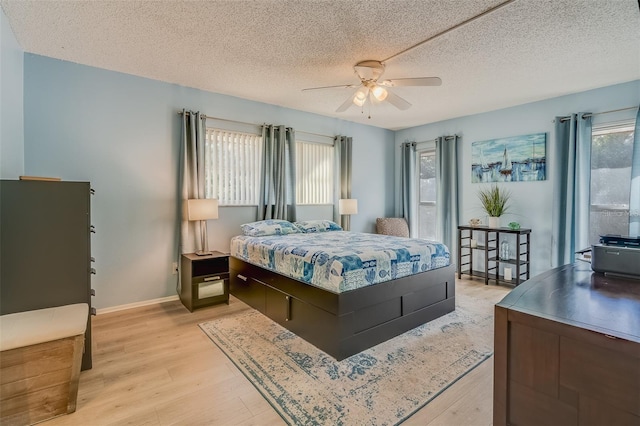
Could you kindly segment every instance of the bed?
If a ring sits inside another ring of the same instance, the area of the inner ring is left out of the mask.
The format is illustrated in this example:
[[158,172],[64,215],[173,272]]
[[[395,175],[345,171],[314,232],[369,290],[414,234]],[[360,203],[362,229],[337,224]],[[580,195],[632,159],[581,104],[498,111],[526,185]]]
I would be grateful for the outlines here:
[[448,248],[442,244],[423,240],[342,231],[335,223],[328,221],[312,221],[291,223],[284,221],[263,221],[243,225],[243,235],[234,237],[231,242],[230,271],[230,293],[236,297],[338,360],[344,359],[455,310],[455,267],[451,264]]

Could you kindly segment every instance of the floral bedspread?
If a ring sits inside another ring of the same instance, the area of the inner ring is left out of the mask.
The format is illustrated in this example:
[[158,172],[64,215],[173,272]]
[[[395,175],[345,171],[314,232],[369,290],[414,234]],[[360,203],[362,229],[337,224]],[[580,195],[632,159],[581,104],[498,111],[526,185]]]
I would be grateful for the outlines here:
[[450,251],[444,244],[427,240],[403,238],[383,235],[337,231],[311,234],[306,233],[262,237],[240,236],[233,237],[231,243],[231,255],[255,265],[265,268],[336,293],[343,292],[386,281],[450,265]]

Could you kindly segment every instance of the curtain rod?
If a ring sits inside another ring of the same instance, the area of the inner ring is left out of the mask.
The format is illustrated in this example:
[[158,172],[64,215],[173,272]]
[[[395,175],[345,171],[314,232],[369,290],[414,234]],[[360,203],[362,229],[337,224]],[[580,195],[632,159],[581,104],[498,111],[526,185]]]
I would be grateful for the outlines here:
[[[235,123],[261,127],[264,125],[253,123],[222,118],[205,115],[201,114],[201,119],[209,119],[222,121]],[[300,130],[296,130],[296,133],[302,133],[317,136],[329,138],[333,140],[336,136],[333,136],[322,134],[304,131]],[[182,115],[183,111],[179,110],[181,111],[177,111],[178,115]]]
[[[433,139],[419,142],[411,141],[407,141],[403,143],[400,144],[401,148],[404,144],[408,143],[414,145],[427,143],[432,142],[436,142],[437,140],[437,138]],[[448,136],[444,137],[445,142],[446,141],[455,139],[455,138],[459,136],[455,134],[452,136]]]
[[[632,106],[634,107],[628,107],[612,110],[595,113],[587,113],[582,115],[582,118],[590,117],[603,114],[607,114],[617,112],[636,109],[639,108],[636,106]],[[560,122],[563,122],[571,119],[571,116],[564,116],[559,118]],[[555,122],[555,120],[552,121]]]

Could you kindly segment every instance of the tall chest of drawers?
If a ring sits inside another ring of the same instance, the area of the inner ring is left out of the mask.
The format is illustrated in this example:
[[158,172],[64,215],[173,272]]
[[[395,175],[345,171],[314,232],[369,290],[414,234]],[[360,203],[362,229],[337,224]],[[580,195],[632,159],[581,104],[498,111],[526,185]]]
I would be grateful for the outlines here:
[[[91,234],[96,230],[91,224],[91,199],[93,191],[88,182],[13,180],[0,180],[0,315],[78,303],[87,303],[91,308],[91,275],[95,273],[91,251]],[[82,369],[90,369],[92,365],[91,344],[91,314],[94,310],[90,308],[87,323]]]

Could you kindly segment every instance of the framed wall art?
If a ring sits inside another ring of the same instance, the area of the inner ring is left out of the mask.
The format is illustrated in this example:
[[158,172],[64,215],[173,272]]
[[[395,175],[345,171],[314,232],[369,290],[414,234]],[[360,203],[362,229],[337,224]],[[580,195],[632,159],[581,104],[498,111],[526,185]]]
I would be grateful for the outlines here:
[[472,183],[513,182],[546,180],[546,132],[533,134],[474,142],[472,144]]

